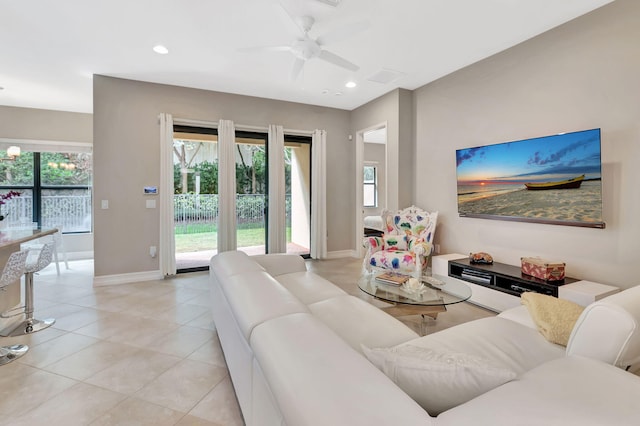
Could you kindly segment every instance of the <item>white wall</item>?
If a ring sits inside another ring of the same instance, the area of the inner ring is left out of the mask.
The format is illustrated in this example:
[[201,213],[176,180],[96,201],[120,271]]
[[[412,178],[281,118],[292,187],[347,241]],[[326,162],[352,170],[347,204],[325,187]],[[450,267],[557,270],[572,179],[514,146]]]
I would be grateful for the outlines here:
[[[521,256],[539,256],[566,261],[569,276],[610,284],[626,288],[640,283],[636,267],[640,246],[639,194],[640,166],[640,1],[620,0],[492,57],[414,91],[417,171],[415,204],[440,212],[436,241],[441,245],[443,253],[485,251],[491,253],[497,261],[518,265]],[[605,230],[463,218],[457,216],[455,149],[522,139],[598,127],[602,128],[603,192]]]

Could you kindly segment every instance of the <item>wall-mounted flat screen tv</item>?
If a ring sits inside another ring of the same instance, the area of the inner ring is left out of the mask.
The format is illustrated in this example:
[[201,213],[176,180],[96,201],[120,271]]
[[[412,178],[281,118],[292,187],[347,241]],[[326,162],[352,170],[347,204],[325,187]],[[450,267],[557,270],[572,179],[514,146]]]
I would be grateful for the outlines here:
[[602,217],[601,153],[601,129],[588,130],[456,150],[458,212],[461,217],[470,217],[544,223],[599,228],[605,227]]

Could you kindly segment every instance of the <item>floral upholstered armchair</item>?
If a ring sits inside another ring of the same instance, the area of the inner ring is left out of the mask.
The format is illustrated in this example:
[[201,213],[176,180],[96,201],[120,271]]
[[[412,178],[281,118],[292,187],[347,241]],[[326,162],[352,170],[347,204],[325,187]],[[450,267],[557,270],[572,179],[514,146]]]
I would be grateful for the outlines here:
[[378,269],[384,269],[419,277],[427,267],[428,260],[431,253],[438,212],[430,213],[414,206],[395,212],[383,211],[382,216],[385,229],[384,235],[380,237],[368,237],[363,240],[363,245],[367,250],[363,263],[363,269],[369,272]]

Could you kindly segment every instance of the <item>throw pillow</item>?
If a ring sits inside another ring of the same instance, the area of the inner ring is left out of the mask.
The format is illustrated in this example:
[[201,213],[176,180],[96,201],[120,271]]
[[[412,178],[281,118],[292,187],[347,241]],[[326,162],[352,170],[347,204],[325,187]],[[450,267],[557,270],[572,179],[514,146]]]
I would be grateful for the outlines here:
[[384,245],[384,249],[391,251],[402,251],[407,250],[407,235],[395,235],[383,235]]
[[527,307],[529,313],[541,334],[549,341],[566,347],[572,331],[576,322],[584,309],[584,307],[573,302],[563,299],[559,299],[551,296],[530,292],[521,294],[521,303]]
[[363,352],[372,363],[398,385],[406,393],[418,403],[432,416],[436,416],[442,412],[465,402],[515,378],[517,373],[501,366],[495,365],[489,360],[474,355],[437,350],[405,344],[390,348],[369,348],[362,346]]

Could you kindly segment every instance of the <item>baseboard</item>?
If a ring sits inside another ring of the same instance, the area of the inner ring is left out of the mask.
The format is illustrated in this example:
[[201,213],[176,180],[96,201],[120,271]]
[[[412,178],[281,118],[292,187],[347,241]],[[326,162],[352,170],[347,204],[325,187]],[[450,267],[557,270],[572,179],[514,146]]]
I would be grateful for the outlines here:
[[349,257],[357,257],[356,255],[356,251],[354,250],[342,250],[340,251],[336,251],[328,252],[327,255],[327,259],[335,259]]
[[157,280],[161,280],[164,278],[160,270],[150,271],[133,273],[99,276],[94,277],[93,284],[94,287],[103,286],[125,284],[137,282]]

